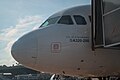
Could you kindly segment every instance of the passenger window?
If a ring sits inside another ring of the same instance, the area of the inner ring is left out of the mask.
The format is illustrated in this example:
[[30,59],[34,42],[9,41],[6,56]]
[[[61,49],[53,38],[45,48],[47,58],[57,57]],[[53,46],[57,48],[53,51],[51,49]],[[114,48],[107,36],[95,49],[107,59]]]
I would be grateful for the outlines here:
[[58,22],[58,24],[63,24],[72,25],[73,23],[71,16],[67,15],[62,16],[61,18]]
[[51,24],[55,24],[56,22],[59,18],[59,15],[58,17],[50,18],[45,21],[41,26],[41,27],[45,27]]
[[86,25],[87,23],[85,20],[85,18],[79,15],[75,15],[73,16],[76,22],[76,24],[81,25]]

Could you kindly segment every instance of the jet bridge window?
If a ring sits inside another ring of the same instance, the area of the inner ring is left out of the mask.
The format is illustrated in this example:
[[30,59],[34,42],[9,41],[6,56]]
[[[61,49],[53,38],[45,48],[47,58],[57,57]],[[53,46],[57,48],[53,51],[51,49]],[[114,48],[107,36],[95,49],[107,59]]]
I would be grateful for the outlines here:
[[75,15],[73,16],[77,25],[86,25],[87,23],[84,17],[79,15]]
[[60,17],[59,15],[58,17],[50,18],[45,21],[41,26],[41,27],[45,27],[51,24],[55,24]]
[[72,25],[73,23],[72,19],[70,15],[65,15],[61,17],[61,18],[58,22],[58,24],[63,24]]

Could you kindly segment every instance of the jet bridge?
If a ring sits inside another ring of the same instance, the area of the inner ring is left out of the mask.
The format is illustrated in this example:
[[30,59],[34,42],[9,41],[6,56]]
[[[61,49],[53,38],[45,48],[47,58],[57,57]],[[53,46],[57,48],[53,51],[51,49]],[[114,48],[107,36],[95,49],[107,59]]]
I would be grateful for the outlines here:
[[92,33],[92,48],[94,51],[94,49],[99,47],[108,48],[119,48],[120,50],[120,0],[91,0],[92,2],[92,25],[91,23],[92,27],[91,31]]

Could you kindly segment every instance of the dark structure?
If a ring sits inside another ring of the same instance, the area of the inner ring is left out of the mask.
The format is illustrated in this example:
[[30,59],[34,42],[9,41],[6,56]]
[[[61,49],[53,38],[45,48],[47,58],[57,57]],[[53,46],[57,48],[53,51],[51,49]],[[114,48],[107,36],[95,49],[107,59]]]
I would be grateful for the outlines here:
[[30,74],[36,74],[40,73],[40,72],[27,68],[21,65],[13,66],[8,67],[4,65],[5,66],[0,66],[0,73],[11,73],[13,75],[17,75]]
[[[0,71],[1,75],[0,80],[50,80],[50,79],[52,75],[53,74],[43,73],[39,72],[25,67],[21,65],[7,67],[5,64],[4,66],[0,66]],[[81,80],[76,77],[73,77],[61,75],[61,76],[63,79],[64,80]],[[34,76],[32,77],[37,77],[37,79],[23,79],[23,77],[18,77],[21,79],[17,79],[16,76],[26,76],[30,74]],[[4,73],[11,73],[11,75],[4,75]],[[35,76],[38,74],[40,76]]]

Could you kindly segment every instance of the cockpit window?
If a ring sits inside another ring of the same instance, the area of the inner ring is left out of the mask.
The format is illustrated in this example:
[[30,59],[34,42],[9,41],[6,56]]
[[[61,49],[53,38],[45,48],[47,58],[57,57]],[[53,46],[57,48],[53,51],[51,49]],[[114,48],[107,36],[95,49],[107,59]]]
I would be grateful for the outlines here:
[[90,23],[92,21],[91,16],[89,16]]
[[63,24],[72,25],[73,23],[71,16],[67,15],[62,16],[61,18],[58,22],[58,24]]
[[59,15],[58,17],[50,18],[45,21],[41,26],[41,27],[45,27],[51,24],[55,24],[56,22],[60,17]]
[[77,25],[86,25],[88,23],[86,22],[84,17],[79,15],[75,15],[73,16]]

